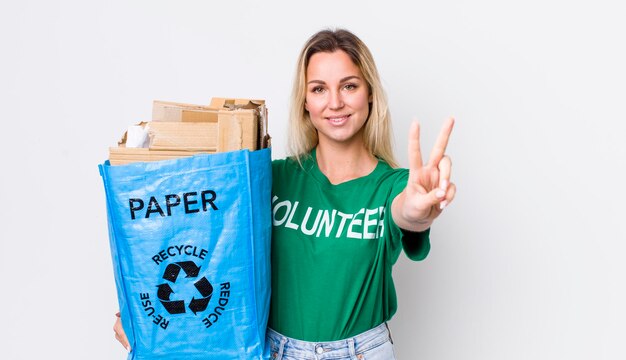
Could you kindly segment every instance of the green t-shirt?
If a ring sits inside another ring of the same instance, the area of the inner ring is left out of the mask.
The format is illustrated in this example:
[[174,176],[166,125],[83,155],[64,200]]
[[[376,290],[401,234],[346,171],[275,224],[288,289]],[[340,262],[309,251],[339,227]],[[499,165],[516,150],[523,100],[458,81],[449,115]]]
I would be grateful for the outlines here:
[[408,256],[414,260],[423,260],[430,250],[429,231],[413,233],[410,240],[403,241],[403,232],[393,221],[391,214],[391,202],[405,188],[409,170],[392,168],[381,159],[371,174],[336,185],[332,184],[318,168],[314,150],[311,156],[303,161],[302,167],[293,159],[275,160],[273,166],[272,225],[272,293],[269,326],[285,336],[307,341],[332,341],[347,338],[368,330],[390,319],[397,309],[397,300],[392,277],[392,265],[397,261],[403,245]]

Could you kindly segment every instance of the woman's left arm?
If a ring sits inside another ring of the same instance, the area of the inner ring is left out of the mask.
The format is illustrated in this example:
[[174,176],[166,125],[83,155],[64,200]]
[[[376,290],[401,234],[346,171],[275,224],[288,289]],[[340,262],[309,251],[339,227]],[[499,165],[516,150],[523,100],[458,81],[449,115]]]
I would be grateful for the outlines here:
[[424,165],[422,161],[419,138],[420,134],[419,124],[415,121],[411,126],[408,145],[409,175],[406,187],[392,202],[392,216],[395,223],[402,229],[418,232],[424,231],[430,227],[433,222],[452,201],[456,191],[456,186],[450,182],[451,168],[451,160],[445,153],[449,138],[454,125],[454,118],[445,121],[430,156],[428,163]]

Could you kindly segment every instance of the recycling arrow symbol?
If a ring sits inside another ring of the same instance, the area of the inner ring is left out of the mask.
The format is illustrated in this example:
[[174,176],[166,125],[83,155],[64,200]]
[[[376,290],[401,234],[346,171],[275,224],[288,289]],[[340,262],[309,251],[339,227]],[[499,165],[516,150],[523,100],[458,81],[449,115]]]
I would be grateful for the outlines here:
[[[202,312],[207,308],[213,292],[213,287],[206,277],[203,277],[193,283],[200,295],[197,299],[194,295],[189,303],[188,308],[195,314]],[[165,268],[162,278],[172,283],[176,283],[181,270],[186,274],[185,278],[197,278],[201,267],[197,266],[193,261],[184,261],[170,264]],[[167,282],[157,285],[157,296],[164,308],[171,314],[179,314],[186,313],[185,300],[173,300],[169,297],[175,292]]]

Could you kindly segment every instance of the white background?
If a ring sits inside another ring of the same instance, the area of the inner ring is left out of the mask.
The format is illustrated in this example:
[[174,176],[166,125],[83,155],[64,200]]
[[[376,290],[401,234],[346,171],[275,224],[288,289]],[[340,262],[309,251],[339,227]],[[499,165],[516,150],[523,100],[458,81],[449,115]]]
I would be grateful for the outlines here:
[[296,57],[305,40],[316,31],[329,26],[349,28],[362,38],[373,52],[390,99],[397,156],[406,167],[407,130],[413,116],[422,121],[423,151],[427,155],[443,119],[452,115],[458,119],[448,151],[453,160],[453,179],[458,185],[457,199],[432,228],[432,252],[425,262],[412,263],[402,256],[394,271],[400,307],[391,325],[399,359],[626,359],[626,313],[624,216],[626,147],[624,143],[626,91],[625,11],[617,1],[498,1],[494,0],[413,2],[363,1],[262,2],[258,1],[19,1],[0,4],[0,92],[2,131],[0,159],[0,359],[123,359],[126,355],[111,331],[117,306],[108,241],[103,186],[96,167],[130,124],[150,119],[152,99],[206,104],[213,96],[262,98],[268,102],[274,158],[285,156],[287,109]]

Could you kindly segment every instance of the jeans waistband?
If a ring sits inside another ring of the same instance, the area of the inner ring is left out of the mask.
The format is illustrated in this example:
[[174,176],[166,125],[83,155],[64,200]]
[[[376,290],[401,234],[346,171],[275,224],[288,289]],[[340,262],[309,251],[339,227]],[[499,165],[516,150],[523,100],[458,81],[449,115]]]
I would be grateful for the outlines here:
[[340,340],[325,342],[311,342],[299,340],[287,337],[268,327],[266,336],[273,344],[274,351],[281,355],[297,355],[302,356],[306,354],[311,354],[311,357],[301,357],[303,358],[318,359],[345,356],[353,356],[357,353],[361,353],[378,346],[387,341],[391,341],[389,329],[386,322],[374,328],[350,338]]

